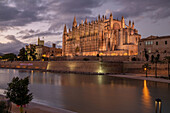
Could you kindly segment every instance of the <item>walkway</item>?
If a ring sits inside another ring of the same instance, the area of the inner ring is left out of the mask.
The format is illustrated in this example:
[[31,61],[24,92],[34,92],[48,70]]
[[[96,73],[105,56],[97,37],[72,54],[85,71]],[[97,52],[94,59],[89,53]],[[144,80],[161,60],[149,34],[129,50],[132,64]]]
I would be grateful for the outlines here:
[[145,74],[126,74],[124,75],[108,75],[110,76],[119,77],[132,79],[145,80],[158,82],[169,83],[170,83],[170,80],[162,78],[155,78],[154,75],[148,75],[148,76],[147,78]]

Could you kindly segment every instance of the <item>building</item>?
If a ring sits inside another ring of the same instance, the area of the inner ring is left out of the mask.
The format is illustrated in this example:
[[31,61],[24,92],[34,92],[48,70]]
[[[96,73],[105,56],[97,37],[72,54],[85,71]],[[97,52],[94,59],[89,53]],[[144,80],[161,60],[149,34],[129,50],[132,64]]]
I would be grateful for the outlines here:
[[129,25],[126,25],[125,22],[124,17],[120,20],[113,19],[113,17],[111,13],[109,19],[107,19],[105,15],[101,19],[99,14],[98,19],[99,20],[92,21],[88,23],[86,18],[84,23],[83,19],[79,25],[78,26],[75,16],[73,23],[72,30],[67,31],[66,25],[65,24],[63,35],[63,37],[62,56],[95,56],[99,55],[104,56],[115,56],[119,55],[122,56],[133,55],[137,55],[138,53],[138,42],[142,36],[139,34],[137,29],[135,29],[134,22],[129,21]]
[[57,57],[58,56],[62,56],[62,49],[60,48],[56,48],[56,44],[52,44],[52,47],[50,49],[51,56]]
[[145,53],[146,51],[149,56],[149,60],[151,60],[152,54],[155,57],[157,57],[158,53],[160,57],[160,60],[163,60],[166,56],[170,56],[170,36],[159,36],[161,37],[155,36],[149,36],[149,37],[142,39],[139,41],[138,54],[139,52],[138,56],[140,60],[146,60],[145,55]]
[[62,56],[62,49],[60,48],[56,48],[56,44],[53,44],[52,47],[50,47],[44,46],[44,40],[40,40],[40,38],[38,38],[38,45],[34,44],[31,44],[26,46],[26,50],[28,54],[28,59],[31,60],[33,60],[32,55],[29,54],[30,52],[30,50],[35,49],[36,60],[41,60],[43,58],[48,58],[53,57]]
[[56,44],[52,44],[52,47],[50,47],[44,46],[44,40],[40,40],[38,37],[38,45],[36,47],[37,59],[42,59],[42,56],[44,58],[48,58],[53,57],[62,56],[62,49],[60,48],[56,48]]

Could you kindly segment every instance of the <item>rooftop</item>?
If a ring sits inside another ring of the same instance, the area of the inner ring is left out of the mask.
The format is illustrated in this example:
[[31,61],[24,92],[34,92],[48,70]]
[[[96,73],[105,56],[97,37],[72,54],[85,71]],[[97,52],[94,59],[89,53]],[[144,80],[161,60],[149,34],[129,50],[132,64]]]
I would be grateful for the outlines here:
[[161,39],[170,38],[170,36],[151,36],[153,35],[150,36],[146,38],[141,39],[140,42],[148,40],[154,40]]

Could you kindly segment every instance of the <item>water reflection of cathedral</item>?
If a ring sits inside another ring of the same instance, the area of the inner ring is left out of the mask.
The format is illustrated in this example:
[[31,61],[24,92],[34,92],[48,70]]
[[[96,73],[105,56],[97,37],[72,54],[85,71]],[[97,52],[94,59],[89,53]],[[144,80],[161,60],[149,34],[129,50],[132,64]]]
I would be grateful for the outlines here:
[[116,56],[119,55],[123,56],[124,55],[136,55],[138,51],[138,41],[139,41],[141,37],[142,36],[138,34],[138,29],[137,31],[134,27],[134,21],[131,25],[131,21],[129,21],[129,25],[126,25],[125,22],[124,17],[120,20],[113,19],[113,17],[111,13],[110,16],[107,20],[107,18],[103,16],[102,18],[98,17],[98,20],[87,23],[87,18],[84,23],[83,21],[78,25],[75,16],[73,23],[72,30],[67,31],[66,25],[65,24],[63,35],[63,42],[62,55],[65,56],[72,56],[76,55],[83,56],[96,56],[97,54],[102,55]]
[[[98,75],[87,75],[71,74],[55,73],[47,72],[35,71],[31,71],[29,72],[30,76],[30,83],[33,84],[47,84],[58,85],[67,86],[86,85],[102,85],[102,84],[114,86],[112,85],[125,85],[126,87],[129,86],[143,86],[144,84],[143,94],[149,93],[148,91],[147,84],[148,86],[153,87],[157,87],[161,88],[164,87],[169,87],[169,84],[164,83],[160,83],[148,81],[146,86],[146,82],[136,80],[123,78],[119,78],[110,76]],[[20,73],[22,72],[21,70]]]

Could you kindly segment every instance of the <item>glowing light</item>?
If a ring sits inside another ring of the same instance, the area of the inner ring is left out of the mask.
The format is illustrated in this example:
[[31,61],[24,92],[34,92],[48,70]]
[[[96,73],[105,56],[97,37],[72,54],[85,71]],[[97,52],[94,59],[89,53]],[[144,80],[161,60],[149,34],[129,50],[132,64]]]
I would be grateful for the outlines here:
[[98,78],[98,83],[101,84],[103,80],[103,76],[101,75],[99,75]]
[[144,68],[144,71],[148,70],[146,69],[148,68]]
[[96,72],[100,73],[103,73],[103,70],[101,65],[100,64],[98,71]]
[[33,71],[32,69],[30,79],[30,83],[33,84]]
[[115,53],[110,54],[113,56],[117,56],[117,54]]
[[41,56],[46,57],[46,55],[44,54]]
[[68,63],[68,67],[69,67],[71,71],[74,71],[77,65],[76,63]]
[[39,67],[35,67],[35,69],[39,69]]
[[16,68],[20,68],[20,66],[16,66]]
[[124,56],[127,56],[129,54],[125,53],[124,52]]
[[98,54],[101,55],[103,55],[103,53]]
[[144,84],[143,93],[142,99],[143,103],[144,104],[146,108],[150,108],[152,106],[150,92],[149,94],[149,89],[148,89],[146,80],[144,80]]
[[145,79],[144,82],[144,88],[147,88],[147,84]]

